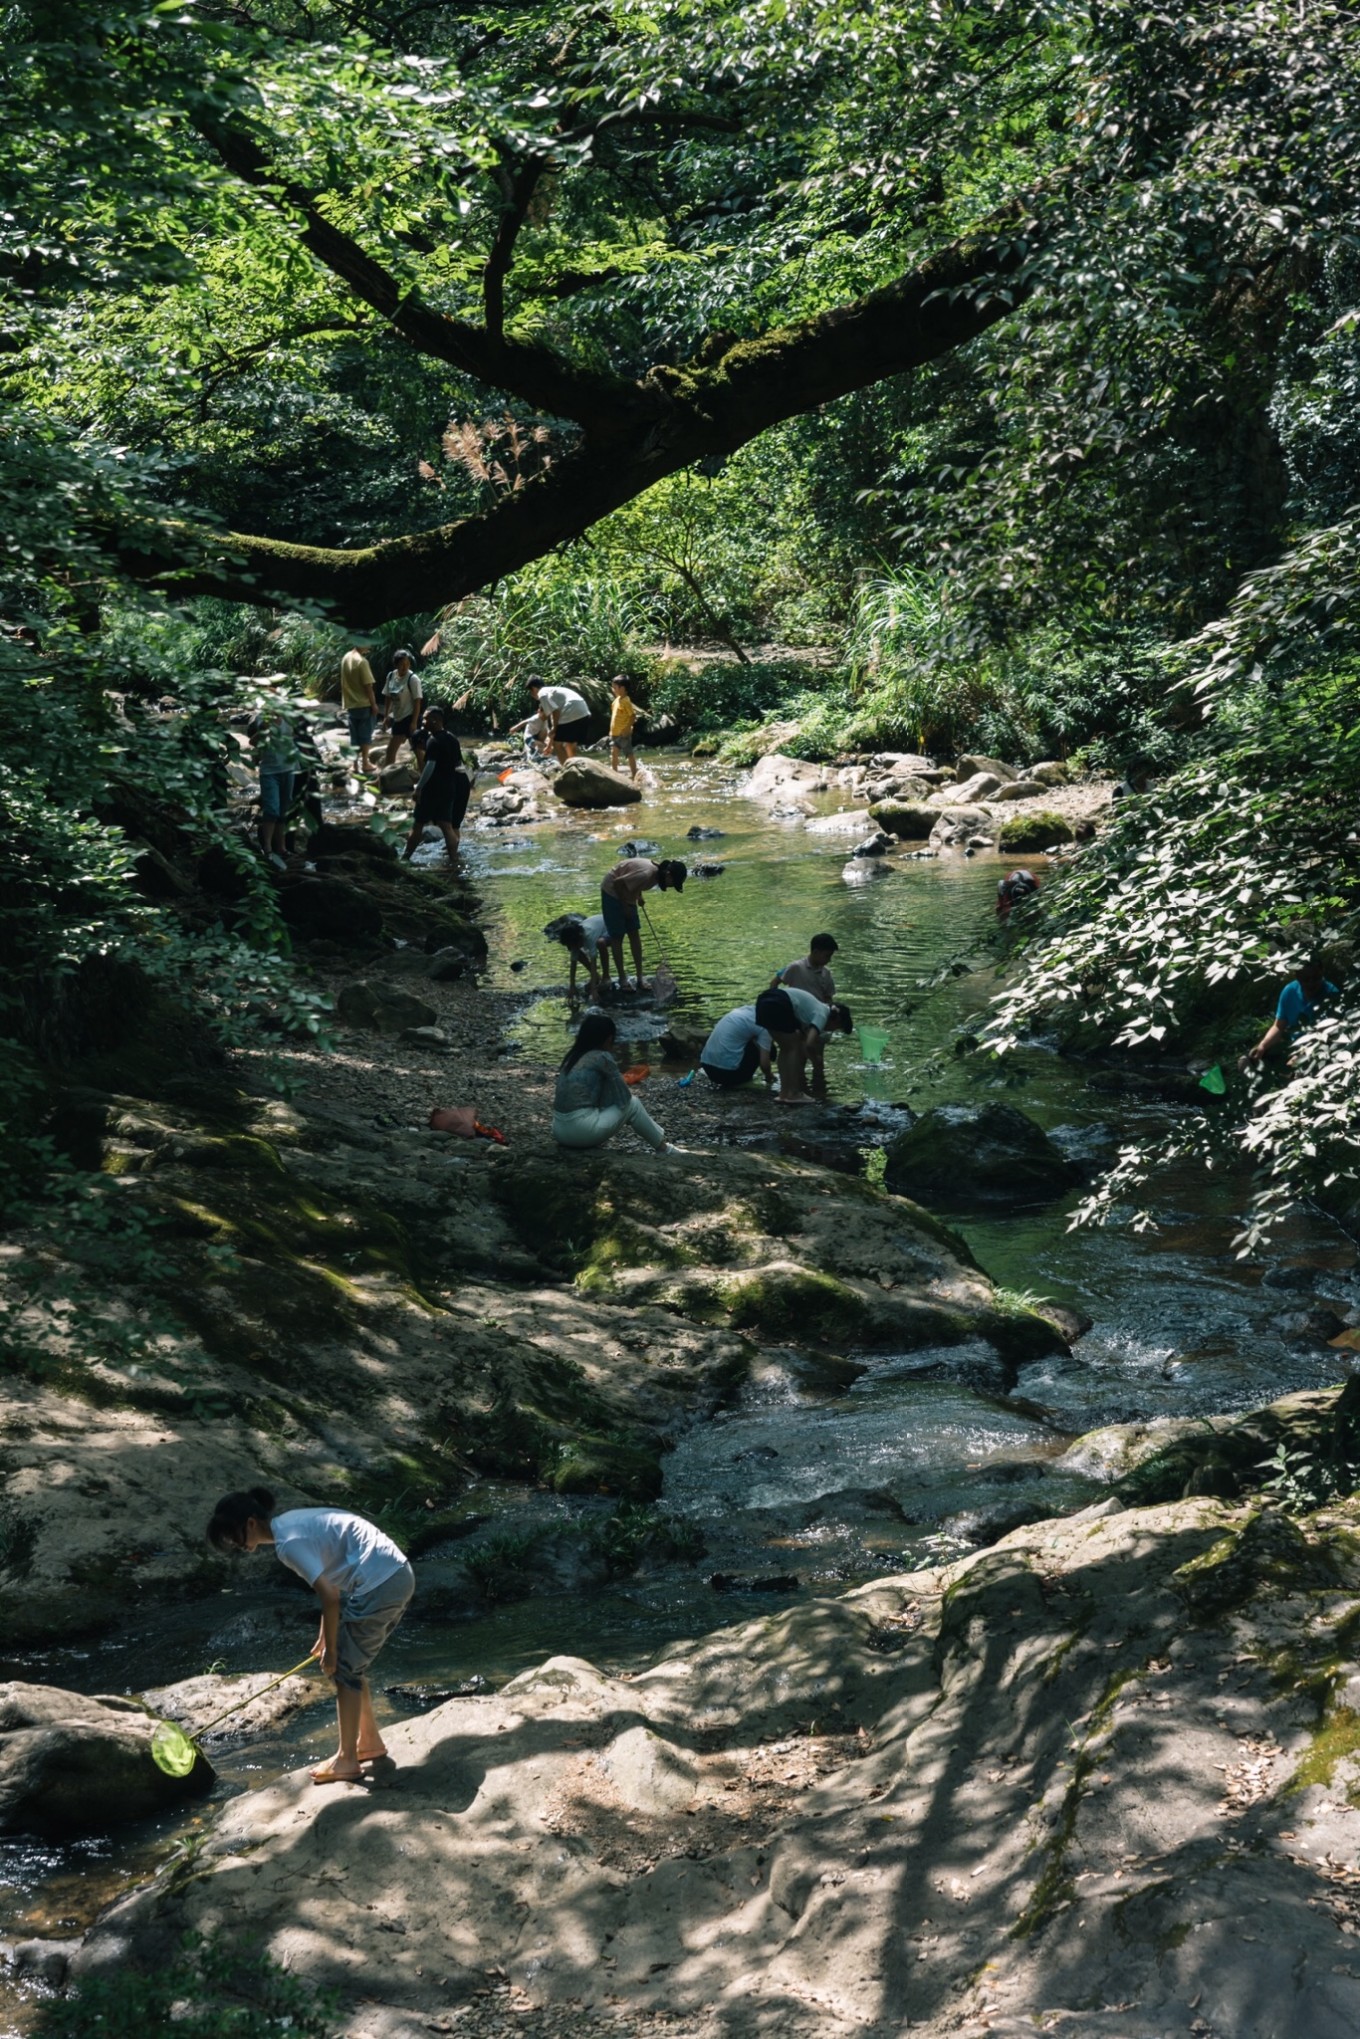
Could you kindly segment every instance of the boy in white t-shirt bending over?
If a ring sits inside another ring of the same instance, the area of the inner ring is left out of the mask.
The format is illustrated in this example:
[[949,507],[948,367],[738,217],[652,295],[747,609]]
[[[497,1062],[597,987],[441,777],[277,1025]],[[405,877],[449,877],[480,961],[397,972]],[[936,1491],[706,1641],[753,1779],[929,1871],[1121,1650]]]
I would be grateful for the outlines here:
[[406,1610],[414,1590],[414,1576],[405,1555],[385,1533],[364,1518],[340,1509],[306,1508],[276,1512],[273,1494],[261,1487],[222,1497],[208,1525],[208,1538],[219,1550],[252,1552],[267,1546],[315,1591],[321,1604],[320,1633],[313,1653],[336,1686],[339,1747],[335,1756],[312,1773],[315,1784],[360,1781],[363,1763],[378,1761],[388,1755],[373,1713],[367,1670]]

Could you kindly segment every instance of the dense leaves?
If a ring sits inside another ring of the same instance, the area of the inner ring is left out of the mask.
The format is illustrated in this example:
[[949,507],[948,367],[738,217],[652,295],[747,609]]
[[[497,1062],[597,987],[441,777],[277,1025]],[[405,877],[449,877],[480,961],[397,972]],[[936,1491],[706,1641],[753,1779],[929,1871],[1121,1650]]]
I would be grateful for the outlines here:
[[[1355,453],[1360,447],[1360,16],[1332,0],[1083,0],[907,0],[899,8],[694,0],[404,6],[401,2],[8,0],[0,174],[0,347],[12,426],[1,445],[0,828],[13,979],[6,1080],[30,1096],[40,1062],[80,1035],[72,987],[110,963],[193,985],[203,1016],[229,1036],[262,1007],[306,1027],[268,892],[219,818],[225,751],[218,715],[240,676],[278,662],[311,681],[331,673],[342,623],[439,639],[433,678],[471,714],[504,717],[529,667],[594,684],[623,669],[688,725],[796,714],[795,747],[825,756],[846,743],[1076,756],[1155,783],[1060,887],[998,1023],[999,1040],[1058,1016],[1081,1040],[1149,1051],[1215,1023],[1234,1040],[1306,940],[1344,936],[1355,909],[1354,846],[1337,814],[1354,790]],[[1344,1012],[1316,1029],[1263,1105],[1232,1099],[1215,1124],[1288,1186],[1321,1182],[1353,1133]],[[241,860],[245,901],[228,926],[201,927],[128,881],[156,833]],[[725,653],[720,690],[663,658],[656,647],[693,638]],[[821,660],[765,660],[769,637],[820,650]],[[201,598],[207,592],[258,606],[260,621]]]

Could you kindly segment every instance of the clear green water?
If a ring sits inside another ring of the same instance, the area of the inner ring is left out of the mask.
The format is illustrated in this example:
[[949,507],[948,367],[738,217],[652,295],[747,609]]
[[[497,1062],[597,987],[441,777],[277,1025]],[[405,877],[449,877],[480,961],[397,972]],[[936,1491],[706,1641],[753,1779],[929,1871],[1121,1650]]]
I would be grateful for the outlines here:
[[[705,1583],[710,1573],[794,1573],[810,1591],[963,1548],[977,1521],[1031,1502],[1039,1513],[1082,1504],[1092,1490],[1046,1471],[1068,1434],[1110,1421],[1240,1408],[1337,1377],[1336,1354],[1287,1341],[1279,1325],[1301,1298],[1262,1285],[1263,1268],[1237,1262],[1231,1244],[1245,1183],[1188,1173],[1163,1185],[1160,1230],[1152,1234],[1070,1232],[1062,1206],[960,1223],[979,1260],[999,1282],[1064,1301],[1096,1320],[1072,1354],[1024,1370],[1021,1407],[997,1398],[985,1351],[874,1357],[854,1385],[830,1390],[777,1358],[761,1370],[733,1409],[682,1438],[668,1462],[666,1504],[702,1526],[710,1554],[697,1568],[674,1567],[600,1591],[553,1590],[458,1621],[414,1611],[384,1655],[382,1683],[450,1684],[478,1674],[495,1684],[555,1652],[630,1668],[672,1643],[776,1603],[752,1594],[719,1595]],[[653,923],[682,991],[665,1017],[624,1014],[625,1056],[654,1062],[648,1107],[683,1133],[684,1101],[653,1042],[660,1025],[700,1026],[753,995],[822,928],[838,938],[837,987],[859,1020],[888,1031],[884,1064],[865,1067],[852,1040],[828,1050],[831,1096],[842,1108],[986,1095],[999,1078],[986,1064],[952,1053],[959,1029],[986,1006],[998,953],[992,905],[1002,862],[991,855],[894,862],[891,876],[843,876],[859,832],[827,833],[770,817],[710,768],[661,759],[646,803],[619,813],[465,832],[466,858],[487,899],[492,982],[523,995],[510,1035],[523,1055],[556,1062],[570,1036],[565,953],[542,937],[542,925],[564,910],[597,911],[599,879],[630,841],[646,840],[664,854],[725,864],[724,873],[649,903]],[[0,1671],[89,1690],[137,1690],[219,1664],[228,1671],[286,1666],[307,1642],[308,1605],[263,1568],[212,1603],[138,1617],[103,1643],[0,1665]],[[148,1872],[185,1829],[166,1829],[66,1848],[0,1842],[0,1906],[16,1932],[72,1933],[130,1879]],[[1096,1161],[1129,1132],[1161,1123],[1160,1107],[1115,1100],[1091,1087],[1089,1071],[1036,1049],[1013,1072],[1009,1094],[1075,1152]],[[324,1701],[279,1736],[220,1757],[223,1793],[250,1787],[327,1751],[331,1717]],[[1316,1295],[1354,1303],[1353,1250],[1330,1226],[1302,1211],[1279,1242],[1278,1260],[1311,1268]],[[501,1528],[538,1525],[591,1507],[505,1492],[494,1499]],[[775,1110],[754,1097],[734,1105],[734,1125]],[[721,839],[690,843],[694,825],[723,830]],[[418,1569],[437,1579],[438,1554]]]

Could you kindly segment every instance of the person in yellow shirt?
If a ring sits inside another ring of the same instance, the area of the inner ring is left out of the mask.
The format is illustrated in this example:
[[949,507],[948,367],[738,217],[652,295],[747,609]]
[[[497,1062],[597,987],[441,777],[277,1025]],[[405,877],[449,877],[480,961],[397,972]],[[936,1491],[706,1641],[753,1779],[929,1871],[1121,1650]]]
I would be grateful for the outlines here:
[[621,674],[611,681],[612,699],[610,724],[611,766],[617,772],[620,768],[620,753],[628,756],[631,778],[636,781],[638,773],[633,733],[638,711],[630,695],[627,681]]
[[374,769],[369,753],[379,712],[374,677],[366,655],[372,646],[360,645],[349,650],[342,658],[340,669],[341,703],[346,713],[350,743],[360,751],[361,771],[369,772]]

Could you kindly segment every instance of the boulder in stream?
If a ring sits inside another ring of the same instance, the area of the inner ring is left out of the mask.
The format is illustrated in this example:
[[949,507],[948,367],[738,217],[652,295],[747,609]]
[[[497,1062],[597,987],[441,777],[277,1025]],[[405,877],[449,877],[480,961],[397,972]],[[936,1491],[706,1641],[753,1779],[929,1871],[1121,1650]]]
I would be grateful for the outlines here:
[[136,1700],[113,1696],[92,1697],[52,1687],[16,1682],[0,1686],[0,1833],[24,1833],[57,1838],[97,1832],[159,1813],[208,1792],[215,1780],[213,1768],[201,1754],[187,1778],[170,1777],[155,1764],[150,1746],[156,1722]]
[[926,1204],[953,1208],[1038,1203],[1061,1195],[1080,1179],[1079,1171],[1036,1122],[1010,1104],[988,1103],[981,1105],[940,1105],[926,1111],[887,1148],[886,1187]]
[[1075,838],[1072,826],[1062,815],[1050,810],[1041,811],[1017,816],[1003,824],[998,839],[998,846],[1003,852],[1020,851],[1037,851],[1071,842]]
[[869,818],[881,830],[903,840],[924,840],[929,837],[938,819],[938,813],[927,805],[897,800],[889,800],[870,806]]
[[587,808],[606,808],[639,802],[642,797],[641,788],[637,782],[593,759],[577,756],[566,763],[553,781],[553,792],[565,805]]
[[955,779],[961,785],[980,775],[991,776],[1003,783],[1018,777],[1015,768],[1000,760],[979,754],[964,754],[955,762]]
[[172,1720],[194,1736],[207,1724],[233,1705],[239,1706],[208,1738],[213,1748],[250,1740],[275,1728],[301,1709],[332,1696],[329,1682],[299,1674],[274,1685],[275,1672],[262,1671],[235,1675],[204,1673],[144,1692],[141,1700],[155,1717]]
[[1042,782],[1028,777],[1004,783],[991,797],[995,802],[1011,802],[1040,796],[1050,789]]
[[950,798],[958,803],[975,805],[994,797],[1006,782],[995,772],[977,772],[950,790]]

